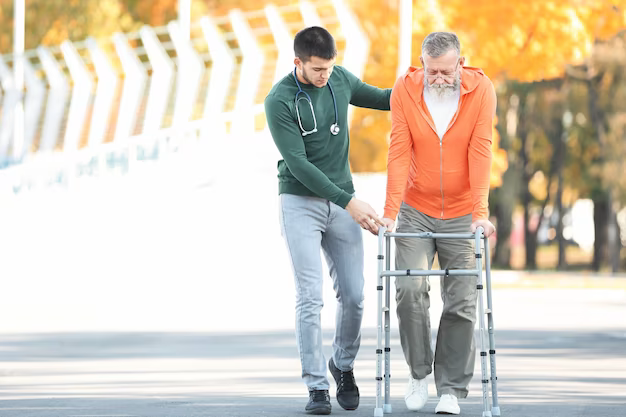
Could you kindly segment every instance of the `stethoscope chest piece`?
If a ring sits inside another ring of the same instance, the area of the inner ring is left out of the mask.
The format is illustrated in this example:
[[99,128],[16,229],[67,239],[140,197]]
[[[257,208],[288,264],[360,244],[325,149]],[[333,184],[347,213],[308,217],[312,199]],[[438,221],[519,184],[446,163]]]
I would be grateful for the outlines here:
[[332,135],[338,135],[340,131],[340,128],[337,123],[333,123],[330,127],[330,131]]

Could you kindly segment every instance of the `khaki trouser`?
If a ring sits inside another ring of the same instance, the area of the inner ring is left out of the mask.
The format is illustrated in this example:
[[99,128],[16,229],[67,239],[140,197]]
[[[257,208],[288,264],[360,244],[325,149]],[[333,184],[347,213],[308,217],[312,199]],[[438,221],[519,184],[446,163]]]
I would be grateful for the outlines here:
[[[438,395],[453,394],[460,398],[466,398],[468,391],[467,387],[473,375],[475,356],[474,331],[476,316],[476,302],[477,298],[476,279],[470,276],[458,277],[441,277],[441,290],[443,302],[443,309],[437,339],[434,361],[435,379]],[[396,296],[401,344],[413,378],[422,379],[432,372],[433,356],[430,340],[429,294],[430,286],[429,277],[396,277]],[[441,269],[476,269],[476,264],[473,239],[432,239],[396,238],[396,269],[431,269],[436,251]],[[442,220],[430,217],[403,203],[399,213],[397,232],[469,233],[471,224],[471,214],[458,218]]]

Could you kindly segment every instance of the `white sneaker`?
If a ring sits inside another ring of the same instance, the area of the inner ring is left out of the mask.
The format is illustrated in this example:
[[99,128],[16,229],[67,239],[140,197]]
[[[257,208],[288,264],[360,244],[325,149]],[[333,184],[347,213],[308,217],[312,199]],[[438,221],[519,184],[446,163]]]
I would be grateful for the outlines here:
[[450,394],[445,394],[440,397],[440,401],[436,407],[435,412],[437,414],[451,414],[456,415],[460,414],[460,408],[458,404],[457,396]]
[[428,383],[426,382],[426,378],[420,379],[414,379],[410,374],[405,396],[405,401],[407,408],[411,411],[417,411],[424,407],[428,399]]

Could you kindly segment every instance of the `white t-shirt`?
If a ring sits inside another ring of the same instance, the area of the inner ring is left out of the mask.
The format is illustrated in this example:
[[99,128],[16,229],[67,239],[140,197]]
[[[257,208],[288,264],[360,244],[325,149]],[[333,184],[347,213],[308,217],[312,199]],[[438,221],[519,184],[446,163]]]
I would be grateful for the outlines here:
[[433,119],[436,128],[436,132],[441,141],[458,107],[460,96],[460,89],[450,96],[442,99],[430,93],[428,88],[425,87],[423,91],[423,95],[428,109]]

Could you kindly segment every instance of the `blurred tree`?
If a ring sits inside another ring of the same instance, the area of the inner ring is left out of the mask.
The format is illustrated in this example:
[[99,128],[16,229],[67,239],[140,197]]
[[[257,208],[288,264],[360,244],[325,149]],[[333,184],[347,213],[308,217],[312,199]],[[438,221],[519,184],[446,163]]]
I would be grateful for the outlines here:
[[615,215],[626,202],[626,182],[624,174],[625,170],[623,159],[626,152],[625,137],[626,127],[626,78],[623,73],[626,62],[626,33],[622,33],[609,41],[596,43],[592,56],[582,65],[570,67],[567,73],[568,77],[578,82],[583,89],[574,90],[572,101],[580,115],[577,119],[576,139],[586,146],[588,174],[578,176],[594,202],[594,215],[595,233],[594,256],[592,266],[594,270],[599,270],[607,260],[613,273],[619,269],[621,244],[619,226]]
[[[578,197],[591,198],[594,202],[595,242],[593,268],[597,270],[609,258],[612,271],[619,268],[620,241],[616,213],[625,203],[626,186],[623,158],[626,153],[625,133],[626,85],[623,70],[626,60],[626,34],[622,33],[607,42],[597,42],[591,56],[584,64],[571,67],[563,79],[530,83],[506,82],[506,90],[511,98],[502,100],[500,111],[508,113],[504,130],[513,138],[512,149],[511,158],[515,160],[510,171],[519,171],[522,181],[521,199],[524,206],[526,259],[528,268],[536,267],[535,255],[537,231],[542,223],[544,210],[550,198],[557,214],[556,237],[559,243],[559,267],[563,269],[566,265],[562,218],[566,205],[571,205]],[[492,201],[509,190],[507,186],[493,192]],[[506,206],[506,199],[499,198],[494,211]],[[594,75],[589,77],[589,65],[596,69]],[[494,258],[498,260],[498,249]]]
[[[34,48],[41,44],[48,45],[56,45],[67,39],[78,41],[90,36],[98,38],[110,35],[117,31],[129,32],[137,30],[144,24],[159,26],[177,18],[178,14],[178,0],[26,0],[26,29],[25,45],[26,49]],[[13,0],[0,0],[0,53],[8,53],[12,52],[13,26]],[[191,0],[192,21],[207,13],[210,7],[205,0]],[[260,7],[257,1],[256,8]]]
[[[26,5],[25,26],[26,24],[25,43],[25,49],[35,48],[40,45],[57,45],[68,39],[76,41],[84,39],[88,36],[99,37],[107,36],[117,31],[131,31],[139,28],[120,0],[27,0]],[[6,54],[12,52],[13,31],[13,0],[0,0],[0,51]]]
[[519,104],[519,97],[513,93],[512,88],[507,88],[509,83],[500,83],[496,91],[498,96],[497,117],[498,122],[496,128],[502,149],[506,153],[507,167],[501,177],[501,182],[508,185],[503,187],[499,186],[490,192],[489,199],[489,205],[491,209],[491,215],[496,218],[496,244],[493,256],[493,265],[500,268],[511,268],[511,250],[509,238],[512,232],[513,204],[517,197],[520,181],[519,170],[509,164],[509,160],[515,162],[515,154],[512,145],[517,128],[517,119],[510,116],[517,116],[517,108]]
[[485,0],[474,2],[469,9],[463,0],[448,0],[439,2],[440,11],[445,19],[445,24],[459,34],[464,50],[472,65],[482,68],[492,77],[498,78],[504,75],[508,78],[523,81],[555,78],[563,75],[565,63],[580,62],[590,54],[595,39],[610,37],[626,26],[625,0],[597,0],[593,1],[559,0],[547,2],[543,0],[530,0],[515,2],[504,0]]
[[[160,26],[178,18],[178,5],[180,0],[119,0],[123,4],[134,20],[143,24],[148,24],[154,26]],[[208,0],[191,0],[191,18],[193,22],[200,17],[208,13],[214,1]],[[261,7],[257,1],[257,8]]]
[[[549,81],[545,81],[526,84],[527,91],[520,92],[524,98],[524,115],[520,119],[522,125],[520,131],[520,148],[522,176],[525,234],[526,267],[534,270],[537,266],[536,259],[537,241],[538,233],[546,219],[544,214],[553,194],[555,175],[559,176],[564,164],[565,150],[562,145],[563,127],[562,117],[565,111],[565,98],[562,79],[556,79]],[[533,180],[537,178],[545,178],[545,183]],[[531,205],[535,202],[539,202],[539,207],[535,209]],[[540,189],[532,186],[537,183],[545,187]],[[531,221],[531,216],[534,212],[535,221]]]
[[238,8],[244,11],[252,11],[261,9],[268,4],[273,4],[277,6],[281,6],[298,3],[297,1],[291,0],[276,0],[270,1],[248,0],[205,0],[203,2],[212,15],[218,16],[227,14],[232,8]]
[[179,0],[124,0],[126,8],[132,16],[134,20],[142,23],[157,26],[165,25],[168,22],[177,18],[178,12],[177,6]]

